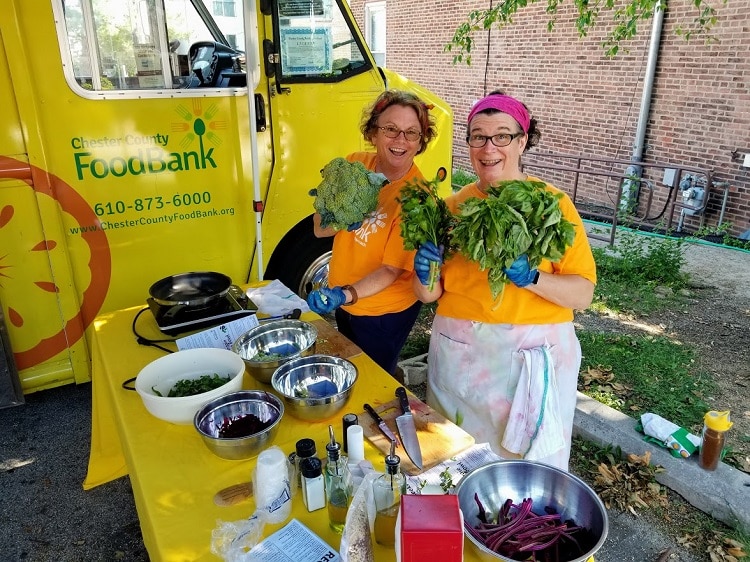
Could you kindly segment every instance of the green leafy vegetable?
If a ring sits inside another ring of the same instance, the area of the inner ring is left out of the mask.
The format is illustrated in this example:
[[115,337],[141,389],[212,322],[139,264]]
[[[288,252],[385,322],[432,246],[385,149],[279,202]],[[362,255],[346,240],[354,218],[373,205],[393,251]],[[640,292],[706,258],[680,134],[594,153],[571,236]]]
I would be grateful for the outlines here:
[[[209,375],[203,375],[196,379],[184,379],[177,382],[170,390],[166,397],[178,397],[191,396],[210,391],[223,385],[231,380],[231,376],[221,376],[216,373]],[[159,396],[164,396],[153,386],[152,391]]]
[[362,221],[377,208],[378,196],[381,188],[387,181],[384,175],[371,172],[360,162],[350,162],[341,157],[335,158],[325,165],[321,172],[323,180],[316,188],[310,190],[309,194],[315,197],[314,205],[315,211],[321,215],[321,227],[332,227],[338,230],[345,229],[351,225]]
[[[416,250],[428,240],[438,247],[443,246],[444,252],[443,256],[446,260],[454,250],[451,240],[451,232],[455,224],[455,218],[448,208],[444,200],[438,195],[437,190],[440,179],[440,174],[433,180],[428,182],[420,179],[406,184],[401,190],[398,201],[401,205],[400,226],[405,250]],[[439,274],[439,267],[434,261],[431,265],[428,289],[432,290]]]
[[559,261],[568,247],[572,245],[575,235],[574,225],[563,217],[559,205],[562,194],[549,191],[542,182],[512,180],[489,188],[487,199],[471,198],[460,204],[457,224],[452,233],[452,239],[461,253],[471,260],[477,262],[481,270],[487,269],[490,288],[498,306],[505,286],[509,281],[503,270],[511,266],[515,259],[523,254],[527,255],[530,267],[536,269],[544,258],[553,262]]

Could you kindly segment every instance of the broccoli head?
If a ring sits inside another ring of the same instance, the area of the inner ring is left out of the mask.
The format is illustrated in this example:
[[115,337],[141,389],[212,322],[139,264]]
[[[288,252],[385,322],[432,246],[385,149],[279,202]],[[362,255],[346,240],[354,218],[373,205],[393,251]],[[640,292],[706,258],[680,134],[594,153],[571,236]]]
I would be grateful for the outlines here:
[[346,229],[350,225],[360,222],[377,208],[379,190],[387,181],[385,176],[368,171],[361,162],[350,162],[343,158],[339,157],[330,161],[321,171],[322,181],[315,189],[310,190],[309,194],[315,197],[314,208],[321,215],[321,227],[332,227],[338,230]]

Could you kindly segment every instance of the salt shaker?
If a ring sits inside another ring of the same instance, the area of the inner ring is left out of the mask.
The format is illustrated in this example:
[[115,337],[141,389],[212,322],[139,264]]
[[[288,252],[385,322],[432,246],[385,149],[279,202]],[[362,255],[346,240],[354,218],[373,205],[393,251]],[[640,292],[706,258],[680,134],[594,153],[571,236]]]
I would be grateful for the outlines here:
[[322,473],[322,461],[318,458],[313,456],[302,459],[300,463],[300,468],[302,479],[302,486],[303,500],[307,508],[307,510],[311,512],[325,507],[326,503],[324,480]]
[[304,438],[297,441],[295,447],[295,463],[297,478],[296,484],[298,487],[302,485],[301,465],[302,460],[306,458],[315,457],[317,452],[314,440],[308,438]]
[[702,433],[702,440],[699,452],[699,464],[703,469],[711,471],[716,469],[721,459],[721,454],[726,442],[726,432],[730,429],[733,424],[729,418],[729,411],[708,411],[704,417],[704,425]]

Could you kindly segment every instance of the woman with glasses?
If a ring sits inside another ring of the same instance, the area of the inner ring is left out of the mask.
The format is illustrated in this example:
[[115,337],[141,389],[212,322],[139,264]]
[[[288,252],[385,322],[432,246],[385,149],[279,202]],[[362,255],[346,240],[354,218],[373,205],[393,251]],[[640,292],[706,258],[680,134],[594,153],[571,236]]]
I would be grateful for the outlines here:
[[412,289],[414,251],[405,252],[399,226],[400,205],[397,200],[401,189],[407,182],[424,178],[413,158],[423,152],[436,133],[433,118],[428,114],[431,108],[414,95],[403,91],[391,90],[383,92],[364,113],[360,129],[365,139],[375,148],[375,152],[357,152],[347,156],[348,161],[361,161],[367,169],[384,175],[389,182],[380,190],[377,210],[362,222],[340,231],[320,226],[321,216],[314,214],[315,235],[319,237],[334,236],[332,257],[329,266],[329,287],[312,291],[307,298],[310,309],[320,314],[335,313],[338,330],[356,344],[388,373],[395,376],[399,354],[418,315],[421,306]]
[[[478,442],[486,442],[503,458],[525,458],[554,465],[567,471],[581,351],[572,321],[574,309],[585,309],[592,301],[596,278],[595,263],[580,216],[565,193],[559,203],[563,216],[575,225],[575,240],[559,262],[542,261],[538,268],[530,268],[527,257],[523,254],[505,272],[512,283],[506,286],[499,307],[490,291],[487,270],[481,271],[477,264],[459,253],[442,263],[442,251],[429,243],[422,245],[415,256],[414,291],[423,302],[438,301],[429,347],[427,402],[473,435]],[[537,178],[528,176],[520,168],[522,153],[539,142],[537,123],[523,103],[497,91],[478,101],[469,112],[466,137],[471,164],[479,179],[445,200],[452,212],[458,213],[460,204],[470,198],[486,198],[489,187],[510,179],[545,183],[543,188],[555,194],[563,192]],[[431,292],[427,287],[430,262],[442,264],[440,281]]]

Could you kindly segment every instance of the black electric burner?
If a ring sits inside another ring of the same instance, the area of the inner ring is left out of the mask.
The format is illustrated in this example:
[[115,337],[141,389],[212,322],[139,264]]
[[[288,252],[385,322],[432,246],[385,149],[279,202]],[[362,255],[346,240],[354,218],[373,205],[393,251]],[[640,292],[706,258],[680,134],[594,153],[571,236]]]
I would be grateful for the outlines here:
[[238,286],[232,285],[227,293],[220,298],[200,306],[178,304],[174,305],[163,305],[158,303],[152,298],[147,298],[147,303],[155,319],[160,331],[165,334],[173,336],[183,333],[210,327],[256,313],[257,307]]

